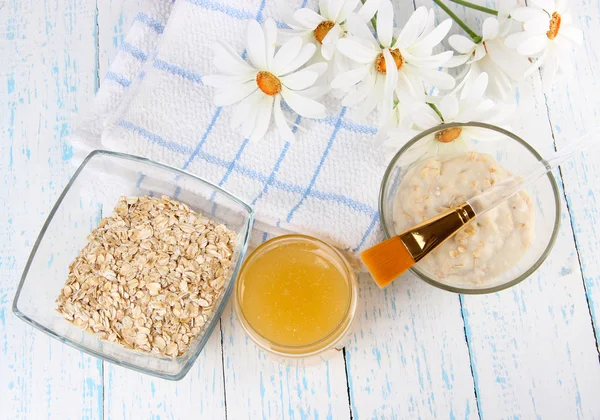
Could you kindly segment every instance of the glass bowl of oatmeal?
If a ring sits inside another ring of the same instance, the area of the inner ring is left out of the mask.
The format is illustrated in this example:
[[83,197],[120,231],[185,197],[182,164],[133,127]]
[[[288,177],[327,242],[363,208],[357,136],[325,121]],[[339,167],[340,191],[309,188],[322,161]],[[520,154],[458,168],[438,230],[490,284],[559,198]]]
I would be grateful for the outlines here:
[[254,218],[253,208],[226,191],[190,173],[140,157],[100,150],[91,153],[77,170],[54,205],[36,241],[25,268],[13,304],[13,312],[28,324],[69,345],[96,357],[140,372],[171,380],[179,380],[185,376],[205,346],[219,346],[218,338],[208,341],[230,296],[247,247]]
[[[456,206],[512,174],[524,173],[529,165],[541,159],[540,154],[528,143],[511,132],[489,124],[473,122],[443,124],[420,133],[405,144],[392,159],[385,173],[381,186],[379,208],[383,228],[387,237],[391,237],[440,213]],[[411,269],[418,277],[435,286],[450,291],[469,294],[492,293],[512,286],[529,277],[544,261],[554,245],[560,225],[560,196],[555,177],[549,173],[501,205],[470,223]]]

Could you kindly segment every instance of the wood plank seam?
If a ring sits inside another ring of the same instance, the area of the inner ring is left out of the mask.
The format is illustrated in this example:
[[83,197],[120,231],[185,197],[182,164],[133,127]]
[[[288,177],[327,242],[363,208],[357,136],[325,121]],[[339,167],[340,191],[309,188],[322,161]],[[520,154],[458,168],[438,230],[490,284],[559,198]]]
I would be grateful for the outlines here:
[[219,320],[220,340],[222,367],[221,371],[222,373],[223,392],[224,414],[226,420],[227,420],[228,416],[227,407],[227,394],[226,381],[225,368],[224,343],[222,323],[222,319]]
[[458,295],[461,314],[461,317],[463,321],[463,327],[466,345],[469,358],[469,366],[473,382],[474,394],[476,405],[478,417],[481,420],[481,403],[479,398],[478,387],[478,382],[474,368],[473,357],[471,345],[467,331],[467,321],[464,315],[463,296],[464,295],[460,294]]
[[346,376],[346,388],[348,400],[350,419],[351,420],[353,420],[354,416],[352,408],[352,404],[350,392],[350,382],[349,378],[348,365],[346,355],[346,347],[343,347],[342,351],[344,363],[345,372]]
[[[562,193],[569,216],[569,224],[573,239],[583,286],[585,293],[585,299],[590,319],[590,323],[596,344],[596,348],[598,355],[598,360],[600,364],[600,344],[596,338],[597,336],[598,338],[596,325],[594,323],[594,318],[592,312],[589,295],[585,279],[585,275],[583,271],[583,267],[579,249],[578,239],[575,233],[575,228],[573,220],[574,219],[574,215],[571,210],[567,196],[562,167],[559,166],[558,170],[559,170],[560,183],[562,184]],[[550,127],[554,147],[557,151],[557,146],[554,129],[551,120],[547,94],[544,93],[546,110]]]

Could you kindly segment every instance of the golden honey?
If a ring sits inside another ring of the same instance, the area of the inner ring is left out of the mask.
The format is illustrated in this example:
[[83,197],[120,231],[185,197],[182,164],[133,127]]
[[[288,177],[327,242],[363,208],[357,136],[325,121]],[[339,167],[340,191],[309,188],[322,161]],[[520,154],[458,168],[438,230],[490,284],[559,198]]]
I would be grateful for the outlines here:
[[325,243],[303,235],[286,235],[267,242],[256,249],[244,263],[238,280],[236,298],[236,308],[241,321],[250,337],[263,347],[281,354],[300,355],[322,351],[332,346],[347,330],[353,318],[356,307],[356,280],[347,262],[339,252]]

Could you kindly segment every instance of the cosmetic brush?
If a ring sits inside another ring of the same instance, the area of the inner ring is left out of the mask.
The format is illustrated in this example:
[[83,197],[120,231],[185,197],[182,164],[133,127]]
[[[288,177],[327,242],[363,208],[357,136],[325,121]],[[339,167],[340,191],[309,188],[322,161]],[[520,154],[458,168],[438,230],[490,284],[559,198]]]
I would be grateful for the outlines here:
[[531,170],[520,175],[511,176],[466,201],[457,207],[436,216],[364,251],[361,257],[377,284],[382,288],[386,286],[455,234],[464,226],[476,218],[481,216],[552,170],[571,157],[577,152],[594,143],[600,136],[600,126],[592,131],[560,150],[555,152],[534,164]]

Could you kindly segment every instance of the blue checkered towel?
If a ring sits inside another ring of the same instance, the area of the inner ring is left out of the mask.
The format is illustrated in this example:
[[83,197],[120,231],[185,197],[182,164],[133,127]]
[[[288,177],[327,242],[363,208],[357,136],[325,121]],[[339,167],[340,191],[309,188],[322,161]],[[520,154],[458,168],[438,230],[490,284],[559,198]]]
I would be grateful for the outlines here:
[[[289,113],[286,117],[298,124],[295,142],[289,143],[281,140],[273,128],[262,141],[250,142],[229,127],[233,107],[219,108],[212,104],[213,89],[202,85],[202,75],[216,72],[212,63],[212,46],[215,40],[225,41],[242,54],[247,20],[273,17],[280,27],[285,27],[277,14],[274,0],[148,0],[143,12],[138,15],[99,91],[92,112],[83,117],[73,139],[79,158],[90,150],[100,148],[144,156],[185,169],[210,181],[243,198],[256,209],[257,221],[287,230],[310,234],[332,242],[344,249],[356,252],[382,239],[377,208],[378,193],[386,162],[383,154],[374,143],[375,129],[370,121],[358,123],[349,118],[349,112],[334,98],[326,99],[330,115],[324,120],[307,120]],[[307,1],[297,0],[298,8]]]

